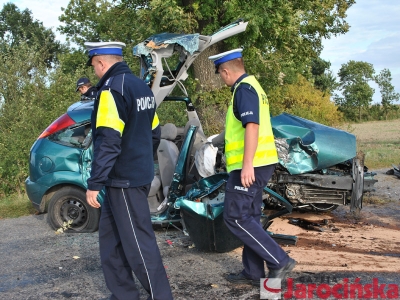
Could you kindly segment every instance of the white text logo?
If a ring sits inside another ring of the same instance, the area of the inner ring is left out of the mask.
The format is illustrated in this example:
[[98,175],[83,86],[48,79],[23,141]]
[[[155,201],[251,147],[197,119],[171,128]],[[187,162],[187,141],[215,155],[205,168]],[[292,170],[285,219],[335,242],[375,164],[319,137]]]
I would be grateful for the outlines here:
[[246,188],[242,186],[235,186],[234,189],[248,192],[248,188]]

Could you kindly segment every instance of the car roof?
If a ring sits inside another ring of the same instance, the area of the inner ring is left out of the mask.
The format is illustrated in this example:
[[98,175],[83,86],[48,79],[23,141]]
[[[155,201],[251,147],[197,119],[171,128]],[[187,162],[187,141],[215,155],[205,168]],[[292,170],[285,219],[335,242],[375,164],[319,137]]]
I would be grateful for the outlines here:
[[94,101],[95,100],[88,100],[90,101],[84,100],[86,101],[80,101],[73,104],[67,109],[67,113],[74,121],[78,123],[86,121],[89,121],[91,116],[91,112],[93,111]]

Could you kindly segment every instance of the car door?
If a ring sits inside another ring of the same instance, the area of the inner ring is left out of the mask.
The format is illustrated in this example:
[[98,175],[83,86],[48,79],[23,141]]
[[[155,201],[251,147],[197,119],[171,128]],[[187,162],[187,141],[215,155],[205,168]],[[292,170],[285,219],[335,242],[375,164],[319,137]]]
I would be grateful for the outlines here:
[[[93,147],[91,130],[90,130],[83,143],[85,147],[81,153],[79,164],[82,180],[83,185],[87,188],[87,181],[90,177],[91,167],[92,167],[93,153]],[[105,193],[104,188],[100,192],[98,196],[98,201],[102,204],[104,197]]]

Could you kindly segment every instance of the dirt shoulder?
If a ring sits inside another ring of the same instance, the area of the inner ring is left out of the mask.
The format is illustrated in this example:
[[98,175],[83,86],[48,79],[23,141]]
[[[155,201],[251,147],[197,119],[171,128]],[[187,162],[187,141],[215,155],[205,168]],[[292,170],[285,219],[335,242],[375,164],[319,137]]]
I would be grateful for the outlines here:
[[[340,208],[333,213],[321,214],[303,214],[296,212],[290,215],[275,219],[269,230],[278,233],[298,236],[297,246],[283,246],[298,263],[291,276],[296,282],[336,280],[360,278],[362,282],[371,283],[372,278],[379,278],[380,283],[400,283],[400,191],[399,178],[385,174],[386,170],[378,170],[376,191],[365,197],[364,206],[358,219],[350,214],[348,207]],[[108,299],[109,293],[105,285],[101,269],[98,248],[98,233],[86,234],[65,234],[57,235],[51,230],[46,222],[46,214],[15,219],[0,220],[0,264],[2,268],[0,275],[0,291],[2,299]],[[177,229],[170,228],[155,231],[175,299],[259,299],[260,288],[244,285],[232,285],[224,279],[224,274],[241,270],[241,247],[227,253],[203,252],[195,248],[190,238]],[[301,218],[324,224],[321,231],[306,229],[290,224],[288,218]],[[142,300],[147,298],[146,292],[141,290]]]
[[[326,214],[295,213],[275,220],[270,228],[275,233],[290,234],[298,236],[298,243],[296,247],[287,247],[293,257],[299,262],[296,271],[318,272],[327,270],[334,271],[373,271],[400,272],[400,180],[395,176],[385,174],[388,169],[372,170],[378,174],[374,177],[379,181],[375,184],[375,191],[365,195],[363,208],[360,215],[356,217],[350,213],[348,207],[340,207],[332,213]],[[329,223],[320,227],[324,231],[308,230],[289,224],[289,218],[300,218],[319,223]]]
[[[295,271],[319,272],[324,271],[371,271],[400,272],[400,223],[395,218],[384,218],[374,213],[373,207],[367,206],[366,210],[362,212],[359,220],[349,215],[345,209],[340,209],[336,212],[329,215],[316,215],[294,213],[290,217],[307,219],[319,223],[323,220],[328,220],[328,225],[321,227],[322,232],[314,230],[308,230],[289,224],[288,216],[275,221],[271,228],[272,232],[296,235],[298,239],[297,247],[285,247],[299,263]],[[399,206],[389,205],[384,208],[380,206],[379,211],[386,210],[400,214]]]

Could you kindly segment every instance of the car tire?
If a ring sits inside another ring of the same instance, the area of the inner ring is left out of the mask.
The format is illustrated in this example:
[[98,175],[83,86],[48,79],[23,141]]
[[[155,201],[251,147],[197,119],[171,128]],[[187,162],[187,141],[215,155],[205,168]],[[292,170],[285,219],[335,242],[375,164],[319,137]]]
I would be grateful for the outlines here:
[[[86,201],[86,195],[84,190],[76,187],[63,187],[54,193],[49,202],[48,209],[48,214],[47,218],[50,225],[54,230],[58,230],[64,227],[64,232],[93,232],[99,229],[98,228],[100,215],[100,209],[92,208]],[[72,224],[67,225],[71,220]]]

